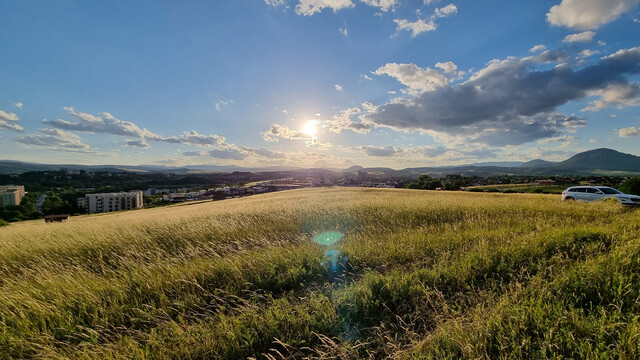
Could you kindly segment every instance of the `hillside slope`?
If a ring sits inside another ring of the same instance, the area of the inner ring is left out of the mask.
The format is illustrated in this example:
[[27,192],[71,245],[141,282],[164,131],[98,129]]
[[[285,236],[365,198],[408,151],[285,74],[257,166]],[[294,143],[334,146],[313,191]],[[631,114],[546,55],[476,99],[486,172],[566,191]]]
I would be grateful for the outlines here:
[[[323,188],[272,193],[245,198],[71,218],[69,223],[22,222],[0,228],[0,358],[151,358],[158,359],[199,358],[234,359],[259,358],[452,358],[551,358],[639,358],[640,310],[640,210],[622,208],[616,203],[563,203],[558,196],[419,191],[399,189],[371,189]],[[337,239],[341,233],[345,237],[332,245],[321,245]]]

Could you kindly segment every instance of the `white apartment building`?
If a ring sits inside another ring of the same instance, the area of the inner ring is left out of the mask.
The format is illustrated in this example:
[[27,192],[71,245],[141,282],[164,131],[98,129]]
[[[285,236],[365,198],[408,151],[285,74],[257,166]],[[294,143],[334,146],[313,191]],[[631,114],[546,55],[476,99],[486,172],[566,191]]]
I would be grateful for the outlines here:
[[78,201],[78,204],[84,204],[87,212],[90,213],[99,213],[133,209],[140,208],[143,206],[143,191],[130,191],[132,192],[112,193],[88,194],[85,197],[86,201]]

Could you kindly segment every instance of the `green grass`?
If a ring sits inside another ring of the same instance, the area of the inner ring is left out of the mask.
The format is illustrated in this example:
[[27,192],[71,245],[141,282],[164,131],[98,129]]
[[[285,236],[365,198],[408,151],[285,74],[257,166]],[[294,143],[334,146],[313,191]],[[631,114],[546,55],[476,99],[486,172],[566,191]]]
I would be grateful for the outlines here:
[[[297,190],[229,200],[72,218],[68,223],[45,224],[41,221],[16,223],[0,228],[0,358],[143,358],[160,359],[329,358],[338,359],[579,358],[640,358],[640,211],[611,203],[561,202],[557,195],[468,193],[393,189],[332,189]],[[324,231],[341,231],[345,236],[332,250],[340,250],[339,277],[331,271],[325,248],[310,239]]]

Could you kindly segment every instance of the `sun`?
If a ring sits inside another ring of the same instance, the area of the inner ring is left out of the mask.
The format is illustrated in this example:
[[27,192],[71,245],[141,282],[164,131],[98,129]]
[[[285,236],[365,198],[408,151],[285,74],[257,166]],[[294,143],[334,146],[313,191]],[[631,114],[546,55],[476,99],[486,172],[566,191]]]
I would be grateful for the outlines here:
[[317,130],[315,123],[312,121],[307,121],[307,122],[304,126],[302,132],[312,137],[316,136]]

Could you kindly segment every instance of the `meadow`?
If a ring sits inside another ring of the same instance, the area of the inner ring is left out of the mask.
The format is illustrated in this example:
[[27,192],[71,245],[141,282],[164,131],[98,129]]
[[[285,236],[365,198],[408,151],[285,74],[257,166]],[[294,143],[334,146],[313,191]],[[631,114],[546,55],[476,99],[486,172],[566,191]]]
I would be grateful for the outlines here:
[[[69,223],[20,222],[0,228],[0,358],[143,359],[303,359],[455,359],[640,358],[640,209],[625,208],[614,202],[587,203],[561,202],[558,195],[481,193],[388,189],[326,188],[295,190],[227,200],[114,213],[73,217]],[[311,239],[327,231],[343,233],[342,240],[332,245],[320,245]]]

